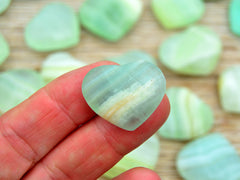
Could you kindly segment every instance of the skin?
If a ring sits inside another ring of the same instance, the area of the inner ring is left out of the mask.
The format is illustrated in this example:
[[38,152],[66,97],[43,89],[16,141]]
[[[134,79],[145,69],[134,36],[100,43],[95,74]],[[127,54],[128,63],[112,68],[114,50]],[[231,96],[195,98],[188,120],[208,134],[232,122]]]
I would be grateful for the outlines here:
[[[146,122],[134,131],[128,131],[118,128],[95,114],[87,104],[83,97],[81,90],[82,81],[87,73],[93,68],[103,65],[115,64],[107,61],[102,61],[79,69],[63,75],[46,86],[22,103],[1,116],[0,121],[0,180],[4,179],[13,180],[17,179],[36,180],[40,179],[49,180],[55,180],[78,179],[91,180],[96,179],[102,175],[116,163],[126,154],[141,144],[157,131],[167,118],[169,113],[170,108],[168,98],[165,96],[159,106]],[[146,177],[151,180],[156,180],[160,179],[156,173],[150,170],[143,168],[135,168],[115,178],[115,180],[130,179],[130,180],[141,179],[140,177]]]

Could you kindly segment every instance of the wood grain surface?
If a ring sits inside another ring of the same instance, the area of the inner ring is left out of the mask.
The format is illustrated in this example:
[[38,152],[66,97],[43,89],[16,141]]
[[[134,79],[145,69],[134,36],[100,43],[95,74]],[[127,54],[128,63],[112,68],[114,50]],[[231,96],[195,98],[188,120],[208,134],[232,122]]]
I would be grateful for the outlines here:
[[[240,64],[240,39],[230,33],[228,26],[228,16],[227,16],[229,0],[223,0],[218,2],[206,3],[206,11],[204,17],[198,24],[203,24],[213,29],[221,37],[223,44],[223,52],[221,56],[220,62],[217,68],[213,74],[207,77],[191,77],[179,76],[168,70],[159,63],[159,66],[163,71],[167,79],[167,86],[184,86],[191,89],[207,103],[211,106],[214,111],[215,119],[215,125],[211,132],[221,132],[230,140],[240,153],[240,115],[233,115],[223,112],[220,106],[217,91],[217,85],[218,75],[226,68],[235,64]],[[150,6],[150,0],[143,0],[144,4],[144,11],[140,20],[130,33],[117,43],[109,43],[87,32],[83,28],[81,36],[81,40],[78,46],[67,51],[77,58],[88,63],[96,62],[110,56],[115,56],[130,50],[138,49],[143,50],[149,53],[157,59],[157,50],[160,44],[168,37],[177,31],[166,31],[159,25],[152,14]],[[24,42],[24,28],[33,16],[46,4],[54,1],[48,0],[14,0],[7,12],[0,16],[0,31],[6,38],[10,45],[11,53],[8,59],[0,68],[1,71],[16,68],[26,68],[39,69],[43,61],[49,53],[41,53],[35,52],[29,49]],[[164,180],[177,180],[181,179],[177,173],[175,165],[175,158],[178,152],[186,142],[177,142],[161,139],[161,153],[156,170]],[[83,0],[60,0],[72,6],[77,11]]]

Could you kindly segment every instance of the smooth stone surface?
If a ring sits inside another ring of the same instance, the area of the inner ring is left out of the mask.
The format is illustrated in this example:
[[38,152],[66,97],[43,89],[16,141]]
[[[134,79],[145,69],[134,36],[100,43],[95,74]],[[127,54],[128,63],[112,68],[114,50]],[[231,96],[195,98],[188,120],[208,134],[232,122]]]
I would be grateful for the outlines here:
[[9,55],[10,51],[9,46],[7,42],[4,37],[3,37],[1,33],[0,34],[0,65],[6,60]]
[[155,65],[157,65],[157,63],[155,59],[150,55],[143,51],[139,50],[132,50],[134,51],[129,51],[125,53],[124,54],[117,57],[112,57],[106,58],[106,59],[117,63],[121,65],[134,62],[138,61],[142,61],[151,63]]
[[177,160],[177,167],[178,171],[182,177],[186,180],[240,180],[240,158],[237,152],[234,148],[225,137],[217,133],[215,133],[198,139],[188,144],[182,149],[178,155]]
[[43,63],[42,65],[41,74],[46,82],[49,82],[66,73],[76,69],[84,66],[88,64],[86,63],[78,60],[73,57],[68,53],[64,52],[60,52],[49,55],[47,58]]
[[227,112],[234,113],[240,113],[240,65],[236,65],[236,66],[231,67],[222,72],[219,78],[218,85],[219,94],[220,98],[221,105],[223,109]]
[[30,22],[25,29],[25,40],[28,46],[32,49],[36,51],[45,52],[64,49],[72,47],[78,44],[80,37],[80,25],[77,16],[73,10],[68,6],[62,3],[56,3],[51,3],[45,6]]
[[142,10],[142,2],[139,0],[85,0],[85,1],[80,8],[79,15],[80,21],[85,28],[94,34],[106,40],[110,41],[115,42],[119,40],[135,25],[139,18],[141,14]]
[[218,63],[221,53],[222,48],[222,44],[220,39],[215,32],[204,26],[193,26],[183,32],[172,36],[163,42],[159,49],[159,57],[161,62],[168,68],[176,73],[185,75],[200,76],[208,75],[212,73],[215,69]]
[[0,14],[1,14],[6,11],[6,10],[9,6],[11,2],[11,0],[0,0]]
[[207,133],[211,129],[213,125],[214,118],[213,113],[210,107],[205,103],[191,91],[189,89],[181,87],[173,87],[168,89],[167,90],[167,95],[170,102],[171,110],[168,118],[164,125],[158,131],[161,136],[168,139],[179,140],[189,140],[200,136]]
[[233,34],[234,33],[236,35],[240,36],[240,0],[232,0],[230,1],[229,10],[229,18],[230,28]]
[[123,129],[131,131],[139,127],[153,113],[160,103],[165,93],[166,85],[166,81],[164,76],[159,68],[152,64],[140,61],[139,62],[131,63],[122,66],[116,65],[112,65],[102,66],[92,69],[85,77],[83,81],[82,88],[83,95],[85,98],[89,106],[99,115],[106,120]]
[[159,155],[160,155],[160,142],[157,136],[158,135],[154,135],[150,138],[140,146],[128,154],[123,157],[119,162],[103,175],[104,176],[111,179],[117,176],[126,171],[136,167],[143,167],[151,169],[154,169],[157,163]]
[[9,110],[17,105],[26,99],[46,84],[40,75],[40,74],[35,71],[27,69],[23,69],[21,70],[11,70],[4,72],[0,73],[0,114],[5,112]]
[[203,15],[205,10],[205,6],[203,1],[201,0],[152,0],[152,9],[154,14],[157,19],[162,25],[164,28],[169,29],[176,29],[185,27],[190,25],[199,20]]

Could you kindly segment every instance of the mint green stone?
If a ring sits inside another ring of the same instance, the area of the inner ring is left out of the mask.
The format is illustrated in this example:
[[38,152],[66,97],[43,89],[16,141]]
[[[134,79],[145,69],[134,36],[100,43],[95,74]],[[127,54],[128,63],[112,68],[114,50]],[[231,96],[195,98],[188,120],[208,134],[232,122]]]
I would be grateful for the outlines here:
[[154,135],[151,137],[145,142],[140,146],[128,154],[123,157],[119,162],[103,175],[103,176],[111,179],[117,176],[126,171],[136,167],[144,167],[150,169],[154,169],[156,166],[160,153],[160,142],[157,136],[158,135]]
[[124,54],[117,57],[112,57],[106,58],[106,59],[117,63],[121,65],[134,62],[138,61],[142,61],[151,63],[157,65],[157,63],[155,59],[150,55],[143,51],[137,50],[132,50],[134,51],[129,51],[126,53],[124,53]]
[[48,56],[46,60],[43,62],[41,70],[41,74],[46,82],[49,82],[66,73],[76,69],[84,66],[88,64],[86,63],[78,60],[73,57],[68,53],[64,52],[57,52],[59,53],[54,53]]
[[0,65],[6,60],[9,55],[10,52],[8,44],[4,37],[3,37],[1,33],[0,34]]
[[131,131],[137,128],[148,119],[151,114],[153,113],[160,103],[165,93],[166,85],[166,81],[164,75],[158,67],[150,63],[139,61],[122,65],[108,65],[97,67],[91,70],[85,77],[82,84],[82,91],[85,99],[88,104],[99,116],[121,128]]
[[202,26],[193,26],[182,32],[172,36],[163,42],[163,43],[159,48],[159,57],[161,62],[168,68],[176,73],[185,75],[200,76],[205,76],[211,74],[215,69],[219,61],[222,49],[222,44],[220,39],[216,33],[210,29],[206,27]]
[[62,3],[56,3],[51,3],[45,6],[30,22],[25,29],[25,40],[28,46],[35,51],[44,52],[52,51],[57,50],[66,49],[77,45],[80,39],[80,25],[76,15],[74,11],[68,6]]
[[5,10],[6,12],[6,10],[9,6],[11,2],[11,0],[0,0],[0,14],[2,14]]
[[203,1],[201,0],[152,0],[152,9],[154,14],[157,19],[162,25],[164,28],[169,29],[175,29],[182,28],[194,23],[200,19],[203,15],[205,10],[205,6]]
[[46,84],[40,75],[40,74],[35,71],[27,69],[22,69],[20,70],[11,70],[4,72],[0,73],[0,114],[5,112],[9,110],[17,105],[26,99]]
[[179,152],[176,163],[178,171],[184,180],[240,180],[240,158],[236,150],[225,137],[218,133],[214,133],[198,139],[188,144]]
[[167,90],[167,95],[169,99],[170,103],[171,110],[168,118],[164,125],[158,131],[161,136],[168,139],[179,140],[189,140],[200,136],[205,134],[212,128],[214,119],[212,109],[191,91],[189,89],[181,87],[173,87],[168,89]]
[[240,65],[236,65],[236,66],[231,67],[222,72],[219,78],[218,85],[220,100],[223,110],[230,113],[236,113],[240,114]]
[[110,41],[115,42],[119,40],[135,25],[139,18],[141,14],[142,10],[142,2],[139,0],[85,0],[85,1],[80,8],[79,13],[79,17],[82,24],[85,28],[94,34],[106,40]]
[[236,35],[240,36],[240,0],[231,0],[229,8],[229,18],[230,28],[233,34],[234,33]]

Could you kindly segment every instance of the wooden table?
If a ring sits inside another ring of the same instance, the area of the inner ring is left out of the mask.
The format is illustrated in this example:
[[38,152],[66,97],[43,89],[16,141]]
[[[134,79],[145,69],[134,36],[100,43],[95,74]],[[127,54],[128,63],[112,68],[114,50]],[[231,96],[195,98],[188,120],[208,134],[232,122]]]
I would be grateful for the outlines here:
[[[219,104],[219,100],[217,94],[217,83],[218,75],[226,68],[235,64],[240,64],[240,39],[233,35],[229,32],[228,23],[227,12],[229,1],[224,0],[218,2],[210,3],[206,3],[206,12],[203,19],[198,23],[211,27],[221,37],[223,44],[223,51],[219,65],[213,74],[207,77],[189,77],[179,76],[168,70],[159,63],[159,66],[163,71],[167,79],[167,86],[185,86],[192,90],[207,103],[211,106],[214,111],[215,119],[215,125],[212,131],[223,133],[234,145],[240,152],[240,115],[235,115],[227,114],[223,112]],[[146,51],[157,58],[157,50],[160,44],[168,37],[177,32],[171,31],[165,31],[156,21],[152,14],[150,6],[150,0],[144,0],[144,12],[140,20],[132,31],[123,39],[117,43],[108,43],[83,30],[82,31],[81,40],[78,46],[67,51],[77,58],[89,63],[95,62],[103,59],[106,57],[119,55],[129,50],[138,49]],[[50,0],[13,0],[12,4],[8,11],[0,17],[0,32],[5,36],[9,43],[11,48],[11,53],[9,58],[1,67],[2,71],[15,68],[26,68],[39,69],[42,62],[48,54],[35,52],[26,47],[23,36],[24,28],[31,18],[46,4],[54,1]],[[177,173],[175,166],[175,158],[177,153],[183,146],[187,142],[177,142],[161,139],[161,153],[156,170],[164,180],[177,180],[181,179]],[[77,11],[83,0],[60,0],[72,6]]]

